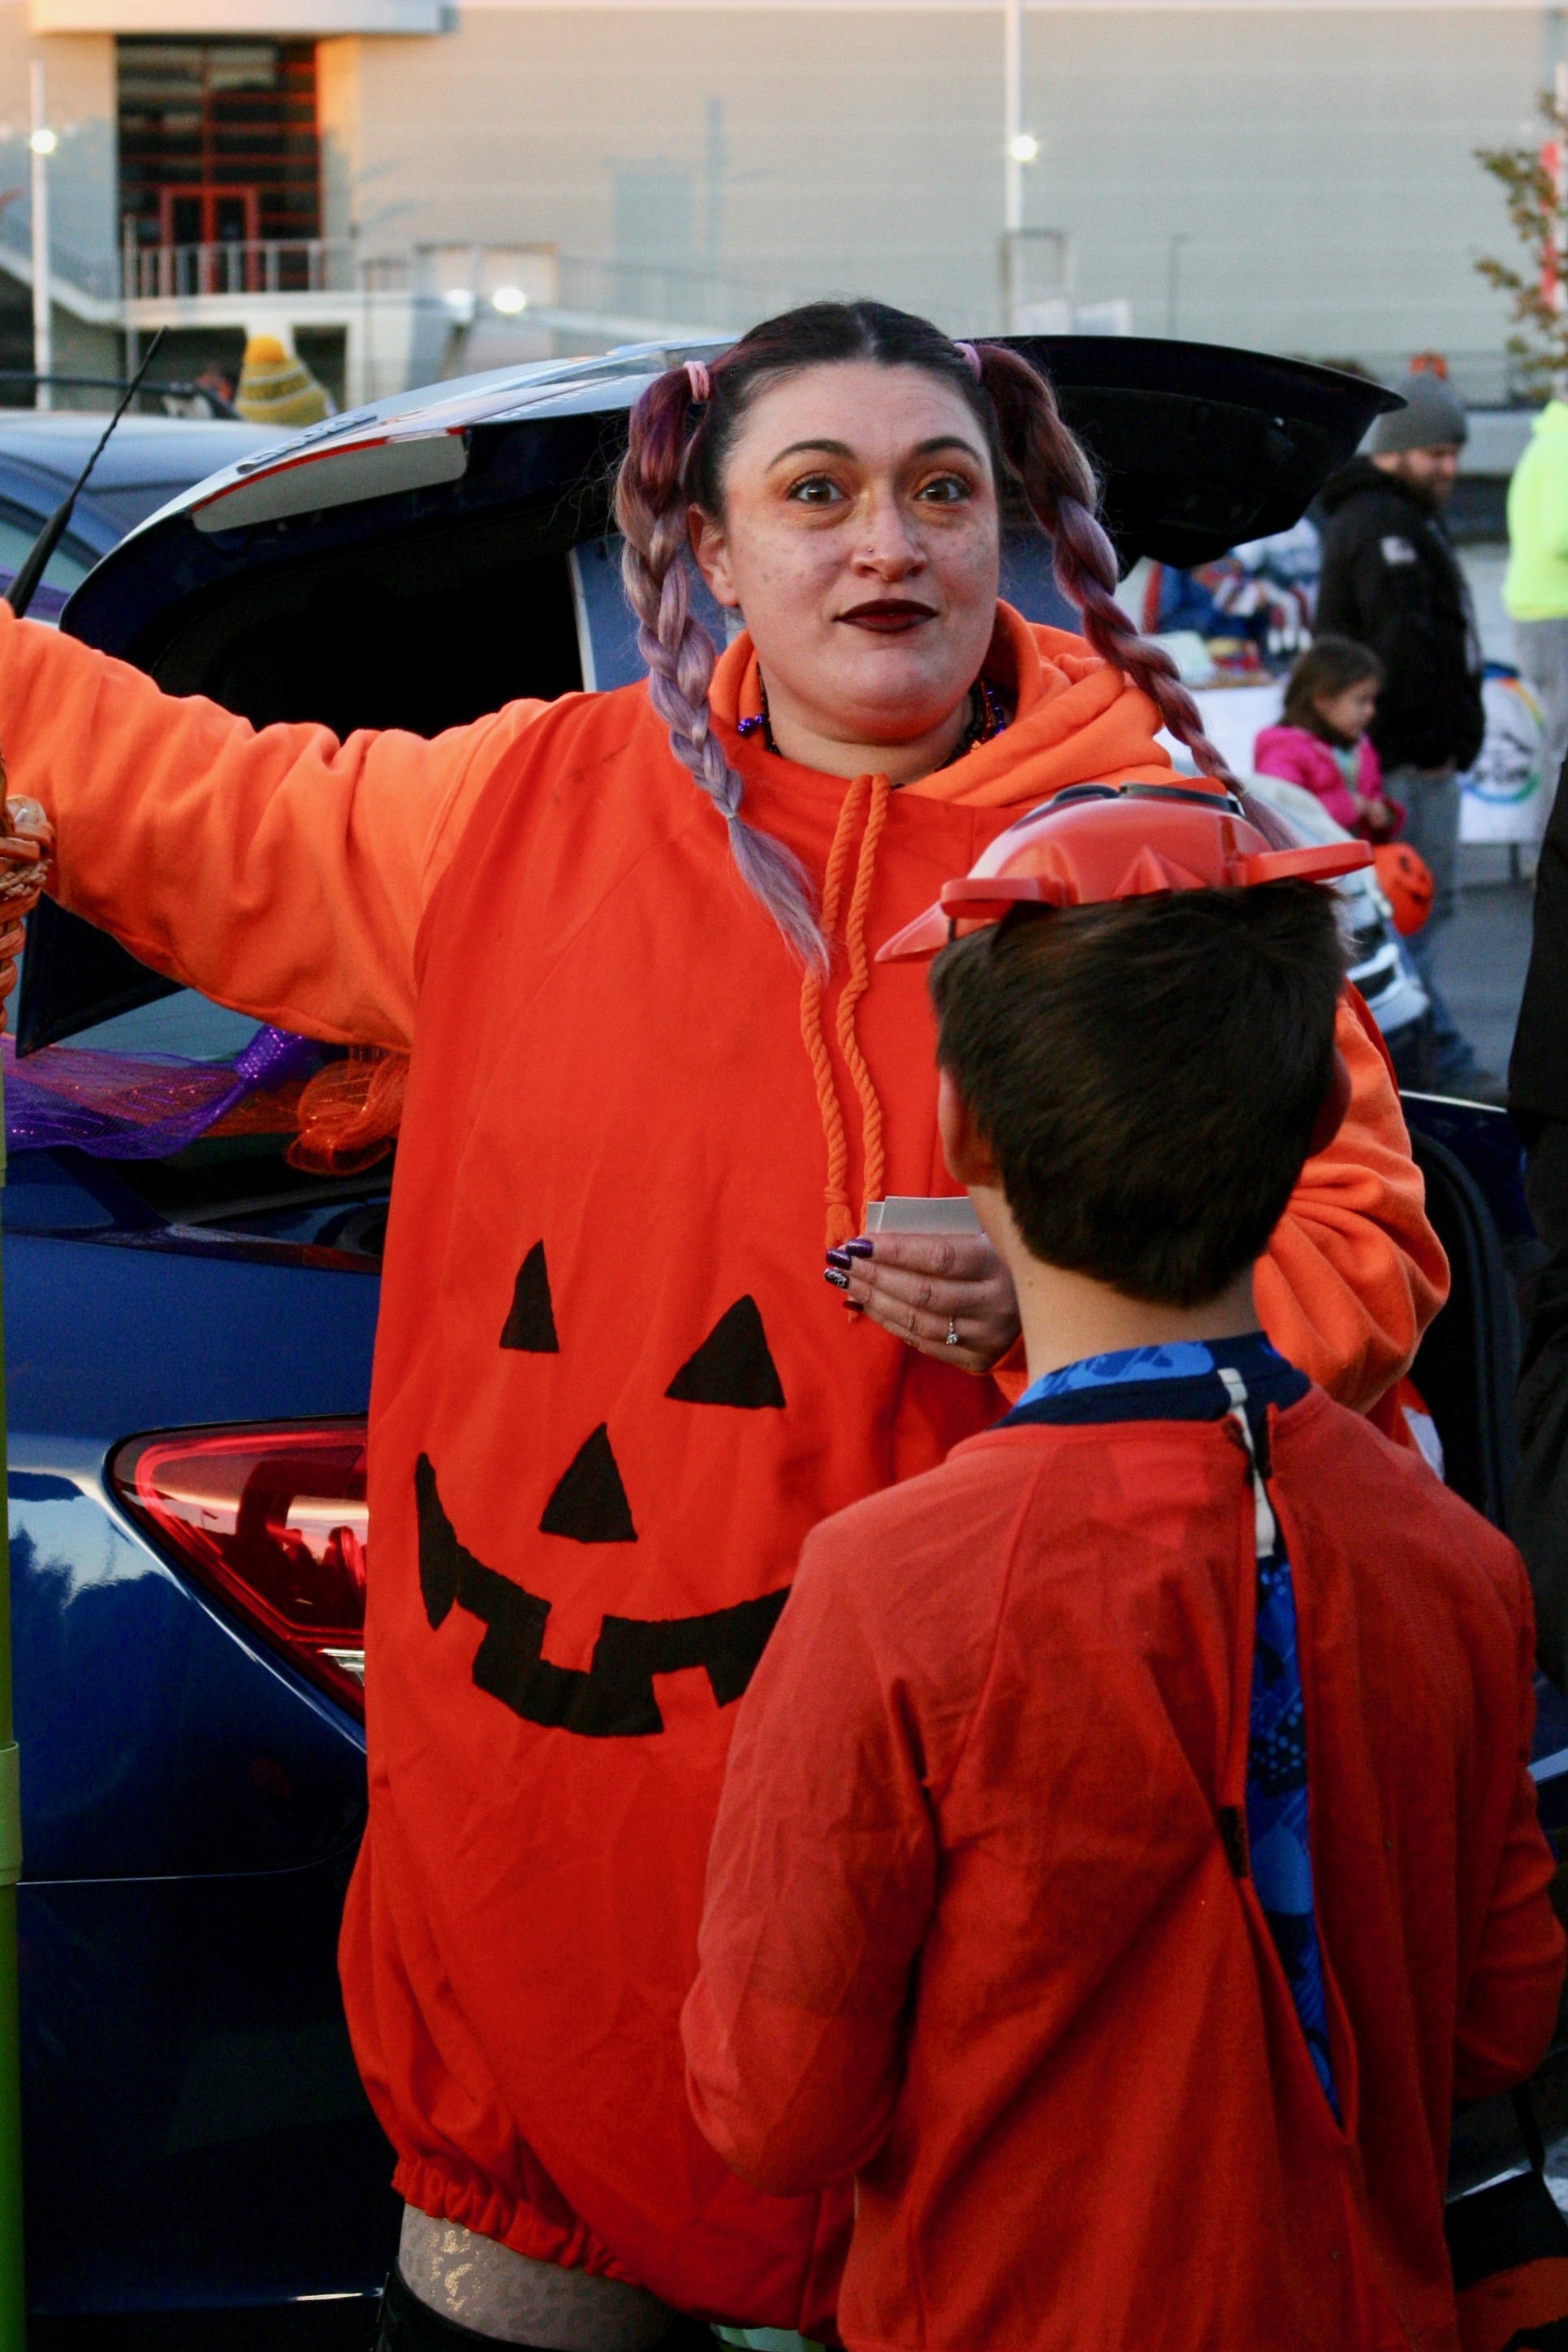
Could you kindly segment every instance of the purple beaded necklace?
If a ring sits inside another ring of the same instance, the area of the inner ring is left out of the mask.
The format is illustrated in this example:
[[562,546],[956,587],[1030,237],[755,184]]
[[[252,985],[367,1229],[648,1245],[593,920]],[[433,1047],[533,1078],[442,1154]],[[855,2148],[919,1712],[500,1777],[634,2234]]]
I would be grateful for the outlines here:
[[[995,739],[1009,725],[1012,715],[998,690],[983,677],[970,688],[968,715],[963,734],[943,766],[951,766],[977,746]],[[766,750],[778,756],[778,748],[772,733],[766,687],[759,676],[760,709],[757,713],[737,722],[737,732],[745,738],[761,732]]]

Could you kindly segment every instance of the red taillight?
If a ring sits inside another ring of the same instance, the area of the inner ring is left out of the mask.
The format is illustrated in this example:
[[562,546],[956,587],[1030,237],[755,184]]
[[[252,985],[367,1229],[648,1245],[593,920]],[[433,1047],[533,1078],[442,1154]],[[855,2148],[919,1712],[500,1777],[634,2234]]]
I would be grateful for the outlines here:
[[139,1437],[119,1447],[109,1467],[119,1498],[172,1557],[337,1700],[361,1717],[367,1529],[365,1423],[355,1421],[294,1428],[205,1430]]

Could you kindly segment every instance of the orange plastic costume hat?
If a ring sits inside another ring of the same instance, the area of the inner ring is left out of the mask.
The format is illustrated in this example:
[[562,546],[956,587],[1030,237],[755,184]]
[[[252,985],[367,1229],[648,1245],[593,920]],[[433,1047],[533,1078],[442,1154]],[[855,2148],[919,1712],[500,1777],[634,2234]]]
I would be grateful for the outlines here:
[[1019,906],[1048,910],[1176,891],[1241,887],[1291,878],[1326,883],[1373,863],[1372,847],[1361,841],[1278,848],[1244,814],[1240,802],[1222,789],[1139,784],[1071,786],[998,835],[967,876],[945,884],[938,901],[880,948],[877,961],[931,957],[952,940],[994,923]]

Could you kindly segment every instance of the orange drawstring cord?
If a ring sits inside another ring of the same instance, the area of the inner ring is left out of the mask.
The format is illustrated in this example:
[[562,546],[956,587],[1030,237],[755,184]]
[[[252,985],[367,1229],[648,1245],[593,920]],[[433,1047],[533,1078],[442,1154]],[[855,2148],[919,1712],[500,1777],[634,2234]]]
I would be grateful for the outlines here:
[[[891,792],[886,778],[854,779],[843,799],[824,875],[821,915],[821,929],[831,948],[838,918],[852,838],[863,801],[870,800],[846,927],[849,967],[835,1022],[840,1045],[853,1078],[862,1114],[862,1153],[865,1198],[877,1197],[883,1181],[883,1155],[882,1109],[854,1032],[854,1011],[870,981],[863,927],[878,847]],[[802,1038],[812,1067],[828,1158],[825,1205],[826,1246],[837,1247],[861,1229],[848,1194],[848,1142],[822,1020],[823,980],[810,968],[802,979],[800,1011]]]
[[[801,1034],[812,1068],[827,1151],[826,1216],[827,1247],[837,1246],[855,1233],[847,1191],[848,1145],[822,1022],[823,978],[810,966],[802,978],[800,1006]],[[865,781],[857,777],[844,796],[825,868],[820,919],[821,931],[831,951],[850,842]]]
[[840,1047],[852,1076],[862,1108],[862,1202],[881,1196],[883,1179],[883,1113],[873,1081],[859,1045],[854,1024],[857,1006],[869,983],[869,961],[864,928],[878,846],[887,815],[891,789],[888,779],[879,775],[873,780],[870,803],[846,927],[847,973],[838,1005],[836,1026]]

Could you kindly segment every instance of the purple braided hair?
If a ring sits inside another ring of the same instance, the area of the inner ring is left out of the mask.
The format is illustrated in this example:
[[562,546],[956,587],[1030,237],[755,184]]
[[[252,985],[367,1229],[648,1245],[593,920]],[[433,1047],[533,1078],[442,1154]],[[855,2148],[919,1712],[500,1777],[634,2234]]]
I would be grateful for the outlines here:
[[[708,694],[717,654],[711,638],[691,612],[686,534],[693,436],[687,437],[687,416],[697,385],[685,366],[668,371],[649,386],[633,407],[628,450],[616,483],[616,518],[623,536],[622,576],[629,601],[639,621],[638,646],[648,668],[650,702],[669,730],[672,751],[727,822],[732,857],[744,884],[771,915],[787,941],[803,961],[826,974],[828,952],[815,918],[808,879],[793,853],[740,816],[744,785],[711,730]],[[705,367],[700,377],[706,393],[711,378]]]
[[1130,677],[1155,705],[1162,724],[1191,751],[1201,772],[1233,785],[1228,768],[1204,732],[1201,718],[1167,651],[1142,635],[1115,598],[1119,570],[1112,541],[1096,518],[1097,487],[1088,457],[1061,417],[1051,385],[1027,360],[1001,345],[978,345],[979,383],[995,415],[1002,457],[1023,488],[1032,510],[1052,541],[1057,585],[1082,614],[1084,635],[1097,655]]

